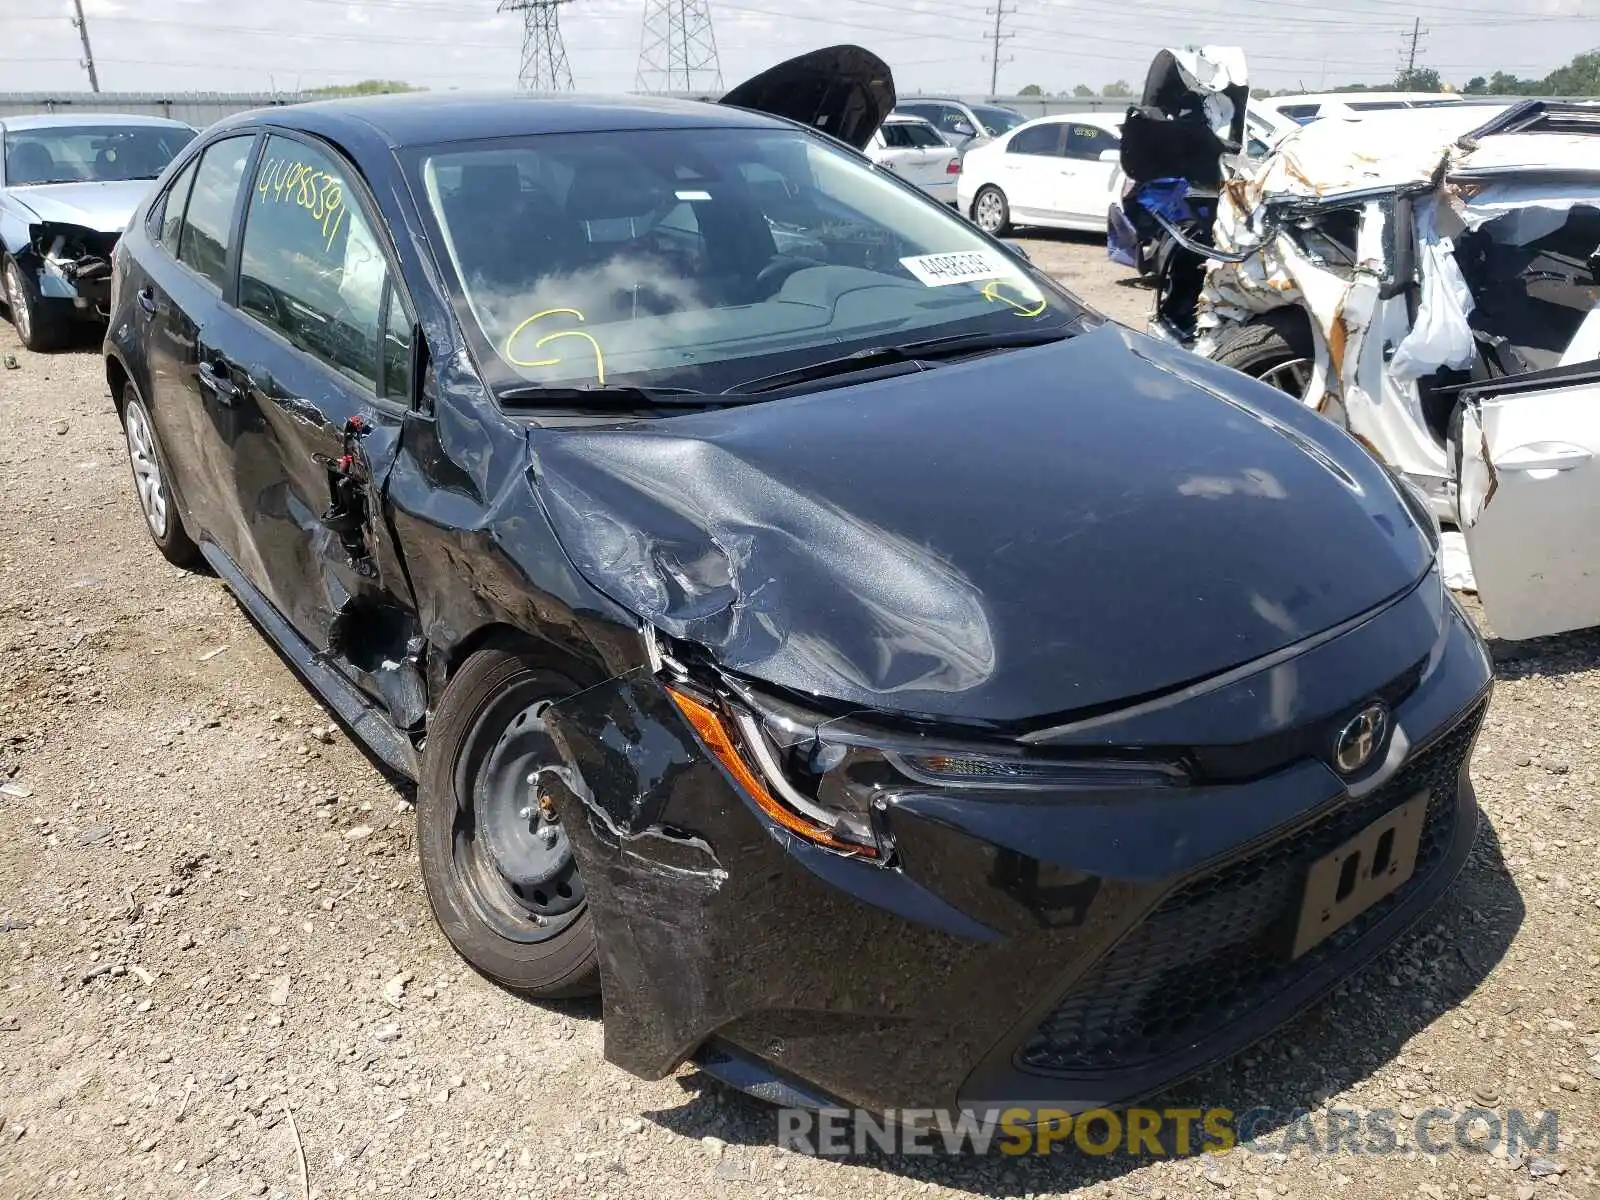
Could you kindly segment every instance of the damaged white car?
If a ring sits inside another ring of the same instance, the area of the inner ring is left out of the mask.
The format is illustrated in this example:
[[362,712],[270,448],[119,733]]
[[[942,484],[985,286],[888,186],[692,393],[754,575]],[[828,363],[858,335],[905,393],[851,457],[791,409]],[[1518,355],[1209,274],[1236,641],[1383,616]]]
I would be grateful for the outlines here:
[[102,318],[108,306],[114,247],[139,201],[172,159],[195,135],[195,130],[182,122],[150,117],[97,114],[90,116],[37,116],[0,118],[0,293],[23,344],[33,350],[54,349],[66,341],[76,323]]
[[1173,65],[1183,84],[1133,111],[1124,132],[1125,166],[1134,183],[1123,205],[1132,226],[1166,233],[1181,244],[1163,266],[1152,332],[1288,391],[1347,430],[1424,493],[1442,522],[1459,528],[1471,564],[1460,580],[1478,591],[1495,633],[1515,640],[1600,624],[1600,105],[1536,100],[1492,107],[1469,105],[1368,115],[1364,121],[1321,120],[1292,135],[1258,164],[1239,164],[1218,180],[1217,154],[1225,155],[1232,115],[1226,94]]

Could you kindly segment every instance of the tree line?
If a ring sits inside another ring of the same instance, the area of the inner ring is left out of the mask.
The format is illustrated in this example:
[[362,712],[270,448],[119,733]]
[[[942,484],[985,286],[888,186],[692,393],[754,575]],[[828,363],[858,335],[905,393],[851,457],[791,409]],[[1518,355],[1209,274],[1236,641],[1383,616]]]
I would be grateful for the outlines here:
[[[1392,91],[1430,92],[1458,92],[1471,95],[1508,96],[1554,96],[1577,97],[1600,96],[1600,48],[1576,55],[1570,62],[1541,79],[1524,79],[1502,70],[1487,76],[1475,76],[1459,87],[1445,81],[1436,69],[1424,67],[1401,70],[1393,80],[1374,85],[1351,83],[1328,89],[1337,92]],[[1134,94],[1128,82],[1119,80],[1096,90],[1083,84],[1055,93],[1059,98],[1129,98]],[[1045,97],[1051,95],[1039,85],[1031,84],[1018,91],[1019,96]],[[1257,98],[1298,93],[1306,89],[1272,91],[1259,87],[1252,92]]]

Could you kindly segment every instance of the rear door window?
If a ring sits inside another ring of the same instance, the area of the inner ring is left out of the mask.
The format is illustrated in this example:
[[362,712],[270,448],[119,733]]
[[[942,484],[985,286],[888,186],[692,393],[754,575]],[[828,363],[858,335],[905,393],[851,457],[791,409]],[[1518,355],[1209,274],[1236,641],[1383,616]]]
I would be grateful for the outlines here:
[[1075,123],[1070,125],[1066,149],[1066,157],[1088,160],[1097,160],[1105,150],[1116,150],[1120,148],[1120,140],[1115,134],[1096,126]]
[[219,289],[224,286],[232,221],[240,186],[254,138],[253,134],[223,139],[206,148],[202,154],[195,174],[193,187],[181,226],[177,258]]
[[1304,124],[1316,118],[1320,108],[1320,104],[1298,104],[1280,106],[1277,111],[1281,114],[1299,123]]
[[910,135],[910,126],[898,123],[884,124],[880,131],[884,141],[887,147],[896,149],[909,148],[913,145]]
[[1065,126],[1058,123],[1049,123],[1023,129],[1012,135],[1007,147],[1008,153],[1048,156],[1054,156],[1060,153],[1062,138]]
[[367,388],[375,390],[379,374],[379,334],[388,269],[378,238],[356,199],[356,183],[332,156],[308,144],[274,135],[268,139],[249,200],[241,251],[239,308],[286,338],[293,345]]
[[979,132],[971,119],[964,111],[953,106],[947,106],[942,110],[941,117],[938,127],[946,131],[962,136],[971,136]]
[[917,124],[902,126],[911,145],[918,148],[942,148],[947,145],[935,130],[925,125]]

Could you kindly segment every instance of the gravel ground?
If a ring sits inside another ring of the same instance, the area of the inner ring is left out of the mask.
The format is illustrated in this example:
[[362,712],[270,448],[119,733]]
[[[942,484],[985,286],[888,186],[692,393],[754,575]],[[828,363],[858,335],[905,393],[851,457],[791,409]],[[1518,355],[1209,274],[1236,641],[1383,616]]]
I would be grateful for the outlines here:
[[[1157,1102],[1253,1107],[1393,1107],[1404,1118],[1431,1105],[1559,1110],[1560,1148],[1551,1156],[1231,1154],[1158,1161],[1059,1155],[1051,1159],[813,1159],[777,1149],[774,1115],[691,1072],[643,1083],[603,1063],[598,1006],[540,1006],[503,993],[462,967],[431,920],[418,877],[408,795],[387,783],[299,684],[214,578],[169,569],[146,539],[94,343],[53,357],[28,354],[0,324],[0,351],[18,364],[0,371],[0,1089],[0,1196],[257,1196],[764,1197],[1139,1195],[1504,1197],[1596,1196],[1600,1027],[1596,786],[1600,770],[1591,706],[1600,706],[1596,633],[1497,648],[1500,683],[1475,762],[1487,822],[1460,886],[1427,923],[1334,997],[1257,1049]],[[1096,241],[1065,236],[1029,240],[1035,258],[1120,320],[1142,323],[1150,295],[1124,283]]]

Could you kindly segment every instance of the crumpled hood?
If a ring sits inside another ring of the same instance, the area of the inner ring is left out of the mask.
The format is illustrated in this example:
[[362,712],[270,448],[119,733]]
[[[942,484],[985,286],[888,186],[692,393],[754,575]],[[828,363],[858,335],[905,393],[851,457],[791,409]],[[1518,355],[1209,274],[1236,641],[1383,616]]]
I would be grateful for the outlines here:
[[1059,343],[936,368],[923,373],[743,407],[619,427],[530,431],[536,490],[572,562],[595,587],[670,635],[706,646],[726,668],[802,693],[913,716],[1016,723],[1161,692],[1255,659],[1366,611],[1414,583],[1431,565],[1431,552],[1383,470],[1348,437],[1266,385],[1115,326]]
[[119,233],[124,230],[135,209],[154,183],[150,179],[112,182],[77,182],[36,185],[11,189],[10,195],[35,214],[39,221],[76,225],[103,233]]

